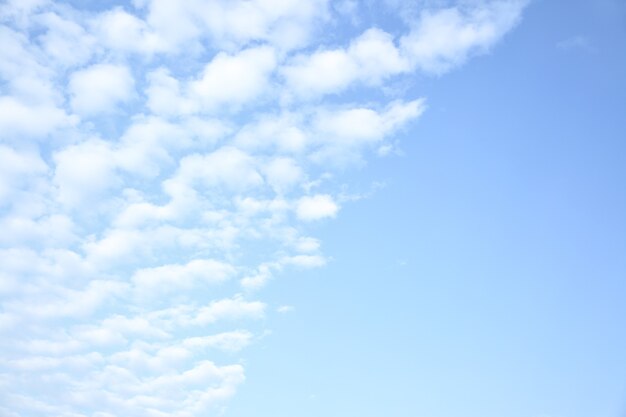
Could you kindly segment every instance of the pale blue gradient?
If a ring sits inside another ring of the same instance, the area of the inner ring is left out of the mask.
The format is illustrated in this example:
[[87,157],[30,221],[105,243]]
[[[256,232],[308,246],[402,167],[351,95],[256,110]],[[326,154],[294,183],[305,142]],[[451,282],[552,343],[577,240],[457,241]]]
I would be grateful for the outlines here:
[[[346,207],[339,219],[318,229],[332,262],[325,269],[281,280],[268,288],[268,297],[298,306],[295,312],[273,322],[273,334],[249,358],[248,381],[226,415],[237,417],[343,416],[490,417],[623,417],[626,412],[626,5],[617,1],[534,1],[526,11],[523,22],[488,56],[480,57],[444,77],[420,79],[411,90],[428,97],[429,111],[400,138],[404,156],[375,160],[351,179],[358,185],[374,180],[388,184],[371,198]],[[589,48],[559,48],[559,42],[578,36],[588,38]]]

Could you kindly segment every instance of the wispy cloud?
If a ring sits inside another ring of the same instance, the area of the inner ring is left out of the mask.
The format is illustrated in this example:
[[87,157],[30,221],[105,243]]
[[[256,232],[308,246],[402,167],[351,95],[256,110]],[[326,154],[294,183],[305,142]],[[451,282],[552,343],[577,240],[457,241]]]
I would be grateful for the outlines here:
[[592,51],[593,47],[591,41],[586,37],[581,35],[577,35],[560,41],[556,44],[557,48],[563,50],[575,50]]

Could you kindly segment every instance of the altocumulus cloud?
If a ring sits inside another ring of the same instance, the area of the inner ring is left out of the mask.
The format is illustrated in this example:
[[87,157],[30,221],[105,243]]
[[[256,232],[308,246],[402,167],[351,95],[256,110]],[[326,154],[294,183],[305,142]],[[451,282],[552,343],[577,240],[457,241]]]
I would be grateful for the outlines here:
[[[102,10],[77,9],[77,2],[7,0],[0,5],[0,365],[0,414],[4,416],[187,417],[219,413],[246,378],[239,352],[257,341],[272,314],[292,311],[290,306],[270,306],[256,291],[280,275],[303,268],[319,268],[328,263],[318,239],[305,233],[313,225],[341,215],[342,187],[339,174],[365,158],[390,153],[394,134],[418,119],[427,106],[423,97],[406,97],[393,83],[410,83],[415,74],[440,75],[489,50],[517,23],[527,2],[520,0],[486,0],[401,12],[390,7],[399,22],[393,30],[359,24],[366,5],[330,0],[285,0],[135,1]],[[348,30],[341,41],[327,35],[340,25]]]

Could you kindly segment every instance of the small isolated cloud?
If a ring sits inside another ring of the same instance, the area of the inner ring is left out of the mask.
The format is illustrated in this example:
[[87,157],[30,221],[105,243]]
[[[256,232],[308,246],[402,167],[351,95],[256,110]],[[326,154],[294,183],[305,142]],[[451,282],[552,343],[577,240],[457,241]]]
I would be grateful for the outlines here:
[[558,49],[566,51],[573,50],[580,50],[589,51],[593,50],[591,42],[588,38],[584,36],[578,35],[559,41],[556,45]]
[[508,0],[503,1],[477,2],[476,7],[465,8],[453,7],[437,10],[423,10],[412,31],[408,34],[403,36],[400,41],[401,48],[414,67],[428,73],[442,74],[463,63],[472,55],[486,52],[519,22],[523,11],[529,0]]
[[297,255],[290,257],[286,258],[283,262],[286,264],[292,265],[305,268],[313,268],[320,267],[326,265],[326,260],[323,256],[317,255]]
[[284,314],[292,312],[296,309],[294,308],[296,307],[289,305],[278,306],[277,311],[279,313]]
[[313,221],[331,217],[335,217],[339,209],[339,207],[330,195],[320,194],[319,195],[302,197],[297,203],[296,208],[296,214],[299,219],[306,221]]
[[236,297],[212,302],[207,306],[199,309],[193,320],[195,323],[204,324],[213,323],[220,320],[237,320],[249,318],[250,319],[262,319],[265,315],[266,304],[259,301],[246,301],[237,296]]

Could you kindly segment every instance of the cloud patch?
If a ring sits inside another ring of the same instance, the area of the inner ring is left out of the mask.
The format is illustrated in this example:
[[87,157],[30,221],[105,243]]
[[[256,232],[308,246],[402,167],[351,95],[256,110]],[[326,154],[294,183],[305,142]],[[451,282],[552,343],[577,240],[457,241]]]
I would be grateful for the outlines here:
[[426,108],[415,76],[438,76],[464,64],[469,58],[490,51],[520,20],[526,1],[447,2],[444,9],[417,2],[405,26],[390,27],[377,21],[365,28],[364,7],[355,1],[245,0],[187,1],[141,0],[87,11],[80,2],[8,1],[0,5],[0,360],[0,414],[13,417],[219,416],[245,379],[245,351],[271,332],[272,318],[294,308],[268,302],[261,290],[275,280],[312,268],[324,268],[331,260],[314,234],[320,225],[341,215],[343,208],[366,195],[343,174],[360,161],[391,153],[400,134],[421,117]]

